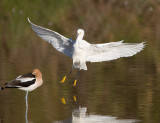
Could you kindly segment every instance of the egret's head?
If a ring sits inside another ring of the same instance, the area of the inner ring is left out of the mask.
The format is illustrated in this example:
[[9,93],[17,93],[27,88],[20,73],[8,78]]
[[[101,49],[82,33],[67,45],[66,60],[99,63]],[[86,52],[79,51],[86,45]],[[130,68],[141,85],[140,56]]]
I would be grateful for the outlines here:
[[77,34],[84,34],[84,30],[82,29],[78,29],[77,32]]
[[76,35],[77,39],[82,40],[84,35],[84,30],[82,29],[78,29],[77,32],[77,37]]

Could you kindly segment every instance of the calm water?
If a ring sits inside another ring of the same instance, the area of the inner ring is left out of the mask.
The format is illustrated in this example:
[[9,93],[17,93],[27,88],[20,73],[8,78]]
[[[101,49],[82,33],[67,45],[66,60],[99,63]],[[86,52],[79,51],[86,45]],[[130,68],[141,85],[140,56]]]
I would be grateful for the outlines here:
[[[28,2],[24,2],[23,4],[11,3],[4,1],[0,1],[0,14],[2,18],[0,21],[0,35],[0,86],[20,75],[31,71],[35,68],[39,68],[43,75],[44,84],[39,88],[29,93],[28,100],[29,107],[28,110],[28,123],[76,123],[81,121],[83,123],[113,123],[132,123],[136,122],[141,123],[160,123],[160,46],[160,23],[158,14],[160,10],[158,8],[159,4],[155,2],[154,6],[150,4],[149,0],[145,2],[131,2],[127,1],[119,2],[115,0],[114,2],[104,2],[103,0],[99,2],[93,2],[89,0],[74,3],[72,0],[68,3],[60,1],[54,3],[47,1],[45,3],[35,0],[34,3]],[[87,63],[88,71],[81,71],[78,80],[77,87],[72,87],[76,74],[77,70],[74,70],[63,85],[59,84],[62,78],[70,71],[72,64],[72,60],[68,57],[58,52],[49,44],[41,39],[34,33],[26,19],[28,16],[32,21],[37,24],[54,30],[74,40],[77,28],[82,28],[86,31],[85,40],[91,43],[98,43],[122,40],[123,38],[127,42],[136,42],[147,41],[146,48],[135,56],[127,58],[121,58],[113,61],[97,63]],[[25,96],[26,92],[16,89],[6,89],[0,92],[0,123],[25,123],[25,113],[26,109],[25,100]]]
[[[6,82],[16,77],[20,74],[30,72],[34,68],[38,68],[43,72],[44,85],[34,91],[29,93],[29,97],[28,121],[40,123],[41,122],[71,122],[72,114],[74,110],[84,106],[87,110],[86,115],[81,118],[81,121],[88,123],[93,121],[106,122],[120,122],[119,119],[123,119],[122,123],[131,123],[135,120],[124,120],[127,119],[132,119],[141,120],[141,123],[159,122],[160,110],[160,93],[159,72],[160,64],[155,64],[153,59],[148,59],[145,53],[149,47],[146,47],[143,51],[132,57],[128,58],[122,58],[114,61],[98,63],[88,63],[88,71],[81,71],[76,88],[72,86],[77,71],[75,69],[72,75],[67,78],[66,82],[62,85],[58,83],[66,73],[70,71],[72,61],[67,57],[54,50],[49,44],[46,43],[39,39],[34,42],[41,42],[39,48],[44,43],[44,47],[48,47],[43,51],[49,54],[44,57],[40,48],[33,55],[30,51],[30,56],[28,55],[26,50],[32,50],[28,48],[21,49],[17,54],[24,54],[21,56],[17,55],[16,57],[11,57],[14,56],[14,51],[11,51],[9,56],[2,55],[0,65],[1,66],[0,79],[1,85]],[[19,122],[25,122],[25,92],[15,89],[7,89],[0,92],[0,118],[2,123]],[[72,122],[78,122],[79,119],[73,117]],[[65,99],[66,104],[62,104],[61,98]]]

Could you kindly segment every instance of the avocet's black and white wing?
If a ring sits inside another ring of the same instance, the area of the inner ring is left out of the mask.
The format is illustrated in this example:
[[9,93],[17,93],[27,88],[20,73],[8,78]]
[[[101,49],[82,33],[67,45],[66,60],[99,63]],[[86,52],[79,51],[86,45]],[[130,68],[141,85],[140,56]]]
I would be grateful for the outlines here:
[[5,83],[5,88],[17,88],[28,87],[34,84],[36,81],[35,75],[31,74],[33,73],[29,73],[27,74],[26,74],[19,76],[14,80],[11,81],[7,83]]
[[38,26],[32,23],[29,19],[28,17],[29,24],[30,23],[32,27],[32,28],[37,34],[40,37],[44,40],[50,43],[50,45],[51,43],[53,47],[59,51],[72,58],[73,52],[73,41],[71,39],[67,38],[56,32],[40,26]]
[[119,42],[115,42],[100,44],[91,44],[89,49],[88,50],[86,58],[86,61],[93,62],[97,62],[108,61],[116,59],[122,57],[127,57],[132,56],[139,52],[144,48],[145,44],[144,42],[140,43],[123,43],[123,41],[117,41]]

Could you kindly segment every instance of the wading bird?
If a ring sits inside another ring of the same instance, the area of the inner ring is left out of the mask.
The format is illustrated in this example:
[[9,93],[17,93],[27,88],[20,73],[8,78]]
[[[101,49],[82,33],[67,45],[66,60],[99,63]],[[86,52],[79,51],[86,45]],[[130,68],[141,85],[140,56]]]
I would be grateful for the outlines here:
[[17,88],[21,90],[27,91],[26,96],[26,107],[28,108],[27,98],[28,96],[28,92],[33,90],[42,85],[43,84],[42,75],[42,74],[39,69],[35,69],[31,72],[33,73],[30,73],[18,76],[17,78],[7,83],[6,82],[4,87],[1,87],[1,90],[7,88]]
[[84,30],[82,29],[78,29],[77,32],[77,36],[76,41],[72,41],[71,39],[67,38],[56,32],[40,26],[38,26],[32,23],[28,17],[28,20],[30,23],[32,27],[32,28],[37,34],[40,37],[44,40],[50,43],[51,43],[54,48],[68,56],[73,59],[73,63],[71,71],[62,79],[61,83],[64,83],[67,76],[71,74],[72,72],[73,67],[78,69],[77,75],[75,80],[73,86],[76,86],[77,79],[79,71],[80,70],[87,70],[86,62],[97,62],[108,61],[116,59],[122,57],[127,57],[132,56],[141,51],[144,47],[144,42],[140,43],[123,43],[123,41],[114,42],[99,44],[91,44],[84,40],[83,41],[84,34]]

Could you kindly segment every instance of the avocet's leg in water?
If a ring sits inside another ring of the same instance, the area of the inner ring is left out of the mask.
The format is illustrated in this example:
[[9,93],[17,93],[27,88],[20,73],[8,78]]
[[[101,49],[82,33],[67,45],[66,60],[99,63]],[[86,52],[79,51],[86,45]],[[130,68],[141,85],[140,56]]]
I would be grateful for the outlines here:
[[26,99],[25,97],[26,103],[26,114],[25,115],[26,123],[28,123],[28,115],[27,117],[28,109],[28,90],[26,93]]
[[76,86],[77,81],[80,69],[78,69],[75,81],[74,82],[73,86]]
[[64,83],[66,79],[72,72],[73,66],[72,67],[72,68],[70,72],[65,76],[63,78],[60,82],[60,83]]

